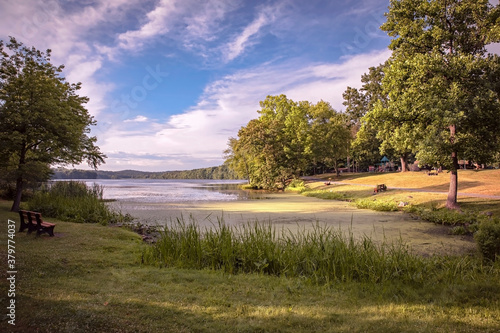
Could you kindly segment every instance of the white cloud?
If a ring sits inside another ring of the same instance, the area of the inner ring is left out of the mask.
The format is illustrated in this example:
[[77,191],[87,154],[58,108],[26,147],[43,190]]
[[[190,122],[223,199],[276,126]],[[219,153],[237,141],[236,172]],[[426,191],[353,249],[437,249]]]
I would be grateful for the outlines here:
[[222,47],[223,58],[226,62],[230,62],[242,54],[248,48],[257,43],[257,39],[265,27],[271,25],[276,22],[277,18],[285,15],[285,8],[286,2],[282,1],[278,1],[272,5],[260,7],[254,20],[244,28],[242,32],[233,38],[234,39]]
[[234,40],[227,45],[227,50],[225,51],[225,55],[226,61],[230,61],[234,59],[244,52],[245,48],[246,48],[252,45],[251,38],[256,35],[260,31],[263,26],[270,24],[273,20],[273,16],[267,14],[267,11],[261,11],[256,19],[246,27],[241,34],[237,36]]
[[[136,128],[124,128],[119,122],[99,138],[103,141],[99,145],[109,156],[104,169],[115,170],[124,169],[124,162],[128,168],[159,171],[178,169],[189,169],[205,166],[220,165],[223,161],[222,152],[226,147],[228,138],[236,135],[240,127],[246,125],[249,120],[258,117],[259,102],[269,95],[285,94],[295,101],[307,100],[313,103],[323,100],[330,102],[337,110],[342,110],[342,94],[349,85],[355,87],[361,87],[361,75],[368,71],[369,67],[378,65],[388,59],[390,52],[385,50],[352,57],[340,63],[324,63],[300,65],[299,60],[280,65],[267,64],[254,68],[240,71],[217,80],[208,85],[198,104],[184,113],[173,116],[167,121],[163,123],[147,120],[138,123]],[[121,157],[126,156],[125,161]]]
[[99,24],[113,20],[118,20],[122,17],[121,12],[140,0],[95,1],[89,6],[84,6],[78,11],[66,13],[58,1],[41,1],[18,0],[0,2],[0,12],[6,12],[10,15],[3,15],[0,21],[0,31],[4,31],[13,36],[28,46],[34,46],[41,50],[52,49],[51,63],[57,66],[61,64],[66,65],[63,74],[70,83],[82,82],[82,88],[77,94],[90,97],[90,101],[86,106],[90,113],[94,116],[98,115],[106,106],[105,99],[107,93],[114,88],[112,84],[100,82],[93,76],[104,66],[102,57],[94,53],[94,46],[85,40],[84,35]]
[[171,26],[171,20],[175,17],[177,9],[175,0],[161,0],[156,8],[147,14],[147,21],[138,30],[130,30],[118,36],[119,46],[121,48],[129,50],[134,50],[143,46],[145,42],[155,37],[163,35],[167,33]]
[[145,122],[149,120],[146,116],[139,115],[133,119],[128,119],[123,122]]

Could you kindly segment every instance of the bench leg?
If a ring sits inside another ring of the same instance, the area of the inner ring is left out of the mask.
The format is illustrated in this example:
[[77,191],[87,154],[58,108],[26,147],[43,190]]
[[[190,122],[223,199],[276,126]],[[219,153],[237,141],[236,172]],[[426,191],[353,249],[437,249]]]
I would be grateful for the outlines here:
[[54,237],[54,231],[53,233],[54,226],[50,227],[43,227],[37,230],[37,236],[39,236],[43,233],[45,232],[49,234],[50,237]]

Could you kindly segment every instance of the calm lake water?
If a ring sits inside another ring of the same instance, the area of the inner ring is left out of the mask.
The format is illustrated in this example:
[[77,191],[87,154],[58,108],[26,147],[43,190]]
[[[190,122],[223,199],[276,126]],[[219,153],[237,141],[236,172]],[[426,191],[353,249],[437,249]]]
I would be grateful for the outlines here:
[[104,198],[120,201],[127,201],[149,203],[198,202],[219,201],[230,201],[247,199],[249,193],[238,189],[238,185],[247,182],[239,180],[169,180],[147,179],[98,179],[94,180],[82,180],[88,185],[96,184],[104,186]]

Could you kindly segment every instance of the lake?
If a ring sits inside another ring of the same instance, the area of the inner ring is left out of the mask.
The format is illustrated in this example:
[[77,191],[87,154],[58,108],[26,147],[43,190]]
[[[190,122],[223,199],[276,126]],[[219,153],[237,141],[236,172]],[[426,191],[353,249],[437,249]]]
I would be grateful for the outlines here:
[[104,198],[107,199],[140,203],[174,203],[189,202],[230,201],[247,199],[249,195],[247,191],[238,190],[238,185],[245,183],[247,181],[237,180],[189,180],[137,179],[96,179],[94,180],[81,180],[91,187],[93,183],[104,186]]

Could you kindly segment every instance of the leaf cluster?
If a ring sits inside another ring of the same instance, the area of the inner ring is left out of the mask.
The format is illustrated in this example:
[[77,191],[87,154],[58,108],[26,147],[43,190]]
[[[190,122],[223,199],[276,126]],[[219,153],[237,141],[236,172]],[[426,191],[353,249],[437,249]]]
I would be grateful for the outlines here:
[[351,137],[346,118],[334,110],[328,103],[321,101],[314,105],[306,101],[296,102],[289,99],[285,95],[269,96],[261,103],[260,117],[252,120],[238,132],[238,138],[229,138],[228,148],[225,152],[226,163],[242,177],[248,179],[250,184],[254,186],[269,189],[286,187],[289,181],[305,173],[307,169],[317,164],[321,164],[336,168],[339,160],[345,158]]

